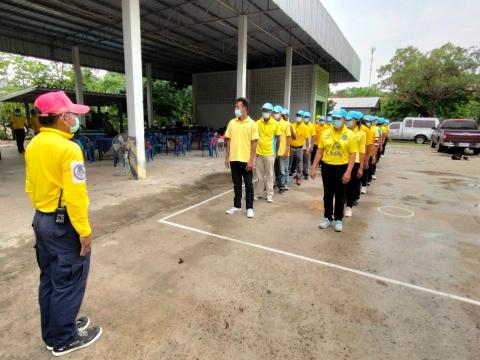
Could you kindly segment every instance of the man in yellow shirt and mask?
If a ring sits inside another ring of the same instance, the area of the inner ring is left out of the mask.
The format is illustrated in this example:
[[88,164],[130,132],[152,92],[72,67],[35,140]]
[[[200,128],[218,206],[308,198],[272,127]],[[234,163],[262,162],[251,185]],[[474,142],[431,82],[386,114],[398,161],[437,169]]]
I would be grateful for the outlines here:
[[290,148],[291,136],[290,124],[283,118],[284,109],[278,105],[274,107],[274,112],[273,112],[275,120],[278,121],[278,125],[280,132],[280,139],[278,148],[277,157],[275,164],[276,168],[275,170],[276,180],[279,189],[279,193],[282,194],[285,192],[285,187],[287,183],[289,173],[288,172],[288,160],[289,156],[288,152]]
[[56,356],[63,355],[90,345],[102,335],[102,328],[96,327],[87,328],[90,322],[86,316],[76,319],[85,293],[90,264],[91,229],[88,217],[89,202],[86,183],[86,175],[82,150],[72,139],[73,135],[79,128],[79,115],[89,111],[89,106],[73,104],[63,91],[45,93],[36,99],[34,105],[39,110],[42,127],[39,135],[35,136],[27,147],[25,158],[26,166],[26,190],[36,211],[33,222],[33,227],[36,239],[36,252],[40,273],[39,302],[40,306],[42,337],[48,349]]
[[16,141],[17,147],[19,153],[24,153],[25,151],[24,147],[25,135],[25,130],[26,118],[21,113],[20,109],[16,108],[13,115],[11,116],[10,121]]
[[296,137],[295,139],[291,141],[291,151],[290,162],[294,164],[295,168],[294,175],[297,185],[301,185],[303,182],[302,178],[303,174],[303,159],[306,141],[310,136],[311,133],[307,126],[303,121],[303,118],[305,114],[304,110],[299,110],[296,114],[295,122],[292,127]]
[[38,114],[37,114],[35,109],[31,109],[30,121],[30,125],[31,127],[34,131],[35,135],[38,135],[40,131],[41,125],[40,123]]

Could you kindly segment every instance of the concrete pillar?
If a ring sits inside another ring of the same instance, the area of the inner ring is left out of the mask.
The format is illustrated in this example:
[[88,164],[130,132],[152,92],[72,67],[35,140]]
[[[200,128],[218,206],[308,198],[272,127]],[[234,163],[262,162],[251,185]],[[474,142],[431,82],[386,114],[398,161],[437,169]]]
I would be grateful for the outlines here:
[[[76,99],[76,103],[80,104],[84,104],[83,90],[82,85],[82,76],[80,63],[79,46],[72,46],[72,60],[75,77],[75,85]],[[81,125],[86,126],[85,116],[81,114],[80,121]]]
[[237,97],[246,97],[246,90],[247,68],[247,40],[248,20],[247,15],[240,15],[238,19],[238,38],[237,73]]
[[130,169],[134,178],[146,178],[146,173],[144,139],[143,87],[141,48],[140,5],[139,0],[122,0],[122,13],[124,52],[127,106],[128,126],[128,142]]
[[147,63],[146,66],[146,86],[147,108],[147,118],[148,128],[151,128],[153,123],[153,109],[152,88],[151,63]]
[[284,107],[290,110],[291,94],[292,71],[292,63],[293,51],[292,47],[287,47],[286,50],[286,60],[285,73],[284,94]]

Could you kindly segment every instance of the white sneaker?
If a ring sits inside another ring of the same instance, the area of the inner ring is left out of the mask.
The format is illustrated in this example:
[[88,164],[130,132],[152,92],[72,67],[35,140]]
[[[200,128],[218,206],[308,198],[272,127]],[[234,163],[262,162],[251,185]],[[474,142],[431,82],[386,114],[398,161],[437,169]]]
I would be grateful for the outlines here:
[[231,209],[226,210],[226,212],[225,213],[230,215],[241,211],[241,208],[232,207]]
[[374,175],[372,175],[372,180],[376,180],[376,176]]
[[254,217],[254,213],[253,209],[247,209],[247,216],[248,218],[252,218]]
[[350,207],[346,207],[345,212],[345,217],[351,217],[352,215],[352,208]]
[[255,197],[254,195],[254,200],[258,200],[256,201],[263,199],[263,197],[258,195],[256,195]]
[[361,189],[361,194],[366,194],[367,190],[368,189],[364,186],[362,186]]
[[266,201],[269,203],[273,203],[273,199],[269,197],[267,197]]

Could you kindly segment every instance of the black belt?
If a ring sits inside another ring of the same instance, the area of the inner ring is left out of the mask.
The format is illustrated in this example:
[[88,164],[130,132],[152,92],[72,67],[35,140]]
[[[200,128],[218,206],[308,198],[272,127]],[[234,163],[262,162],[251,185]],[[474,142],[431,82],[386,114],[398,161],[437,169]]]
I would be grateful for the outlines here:
[[57,213],[54,212],[43,212],[39,210],[36,210],[36,212],[42,215],[53,216]]
[[302,148],[303,150],[303,146],[294,147],[296,146],[291,146],[292,148],[297,149]]

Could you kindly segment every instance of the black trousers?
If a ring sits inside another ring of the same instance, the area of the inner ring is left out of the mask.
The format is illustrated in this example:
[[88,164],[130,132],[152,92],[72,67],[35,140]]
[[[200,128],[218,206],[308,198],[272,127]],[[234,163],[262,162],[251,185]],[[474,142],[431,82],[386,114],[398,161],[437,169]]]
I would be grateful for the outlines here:
[[388,139],[386,139],[383,144],[383,148],[381,154],[382,155],[386,154],[385,153],[386,145],[387,145]]
[[358,199],[359,195],[360,178],[359,180],[357,177],[358,170],[360,165],[359,163],[355,163],[353,168],[352,171],[350,180],[347,186],[346,192],[347,200],[346,205],[347,203],[347,207],[353,207],[353,205],[354,201]]
[[344,204],[346,189],[346,185],[342,183],[342,177],[347,169],[348,165],[332,165],[321,162],[321,169],[324,191],[324,217],[332,221],[334,217],[337,220],[342,220],[344,212]]
[[368,168],[364,170],[361,180],[361,185],[365,187],[367,186],[367,185],[371,180],[371,176],[370,169],[372,165],[372,161],[371,158],[369,158],[368,163]]
[[36,253],[38,265],[40,270],[39,303],[40,307],[42,338],[46,345],[56,347],[62,347],[70,343],[77,333],[76,318],[82,303],[86,287],[90,264],[90,253],[83,257],[80,256],[80,246],[79,236],[67,218],[65,224],[55,224],[55,215],[42,213],[37,211],[34,218],[33,224],[36,240]]
[[232,180],[234,187],[234,207],[241,208],[242,196],[242,179],[245,184],[246,194],[246,209],[253,209],[254,192],[253,183],[253,171],[247,171],[246,169],[247,163],[243,162],[233,161],[230,164],[231,170]]
[[310,163],[313,164],[313,162],[315,158],[318,147],[319,146],[315,144],[313,147],[311,155]]
[[23,153],[24,151],[25,129],[14,129],[14,133],[16,141],[17,147],[19,153]]

